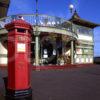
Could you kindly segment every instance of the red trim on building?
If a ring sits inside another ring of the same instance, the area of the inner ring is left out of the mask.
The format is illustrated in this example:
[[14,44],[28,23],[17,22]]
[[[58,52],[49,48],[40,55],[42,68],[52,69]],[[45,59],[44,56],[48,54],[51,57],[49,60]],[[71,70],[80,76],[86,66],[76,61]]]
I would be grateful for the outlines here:
[[[86,63],[88,64],[78,64],[70,65],[72,64],[62,65],[51,65],[37,66],[32,66],[32,70],[61,70],[73,68],[87,67],[93,67],[95,65],[91,63]],[[0,69],[7,69],[7,65],[4,64],[0,64]]]
[[93,67],[95,65],[91,63],[86,63],[88,64],[78,64],[70,65],[72,64],[62,65],[52,65],[38,66],[32,66],[33,71],[34,70],[38,70],[36,71],[41,70],[61,70],[73,68],[87,67]]
[[0,64],[0,69],[7,69],[7,65],[5,64]]

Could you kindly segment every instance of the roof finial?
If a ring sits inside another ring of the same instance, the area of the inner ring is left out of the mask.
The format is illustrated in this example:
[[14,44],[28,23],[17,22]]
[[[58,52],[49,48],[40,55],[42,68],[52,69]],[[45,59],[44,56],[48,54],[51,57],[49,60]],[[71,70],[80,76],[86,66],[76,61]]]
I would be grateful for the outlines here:
[[80,18],[80,16],[78,14],[76,8],[74,11],[73,17],[76,18]]

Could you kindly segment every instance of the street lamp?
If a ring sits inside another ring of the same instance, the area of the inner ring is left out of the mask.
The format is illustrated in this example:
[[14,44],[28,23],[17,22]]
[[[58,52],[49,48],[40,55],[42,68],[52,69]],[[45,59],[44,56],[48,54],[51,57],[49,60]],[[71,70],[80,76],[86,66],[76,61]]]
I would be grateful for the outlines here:
[[73,13],[74,7],[74,6],[75,5],[71,4],[70,3],[69,8],[71,12],[72,13]]
[[35,65],[38,66],[39,64],[39,36],[40,32],[38,30],[38,0],[36,0],[36,28],[34,36],[35,34]]
[[[72,35],[71,46],[71,64],[74,64],[74,39]],[[69,5],[69,9],[71,13],[72,15],[74,10],[74,5],[72,4]],[[71,20],[71,31],[73,35],[73,24]]]

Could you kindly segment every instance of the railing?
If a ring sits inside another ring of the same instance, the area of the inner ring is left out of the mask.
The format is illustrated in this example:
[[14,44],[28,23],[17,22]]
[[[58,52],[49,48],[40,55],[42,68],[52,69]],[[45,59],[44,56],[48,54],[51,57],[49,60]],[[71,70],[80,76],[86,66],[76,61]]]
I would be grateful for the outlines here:
[[[67,20],[57,17],[56,17],[45,15],[40,15],[40,13],[37,17],[35,14],[31,15],[15,15],[3,18],[0,19],[0,24],[1,28],[3,28],[5,24],[9,23],[10,22],[15,19],[19,19],[17,18],[20,16],[25,20],[32,25],[34,25],[38,24],[40,26],[47,26],[54,27],[60,25],[66,21]],[[36,24],[36,20],[37,18],[37,22]]]
[[[45,15],[39,14],[37,17],[36,14],[32,14],[34,15],[17,15],[10,16],[3,18],[0,19],[0,29],[4,28],[5,24],[9,23],[10,22],[15,19],[19,19],[19,16],[20,16],[27,22],[34,26],[38,25],[38,26],[53,27],[60,29],[63,29],[71,32],[71,25],[69,21],[65,21],[67,20],[59,17]],[[68,25],[68,27],[65,27],[63,24],[66,22]],[[75,35],[74,33],[73,35]]]

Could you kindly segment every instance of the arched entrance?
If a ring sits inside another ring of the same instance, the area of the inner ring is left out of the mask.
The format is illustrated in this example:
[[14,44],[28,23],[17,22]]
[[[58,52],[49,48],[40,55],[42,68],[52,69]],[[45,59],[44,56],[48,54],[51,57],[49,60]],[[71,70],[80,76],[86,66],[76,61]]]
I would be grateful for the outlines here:
[[42,64],[57,64],[57,59],[56,46],[55,41],[52,39],[51,38],[48,34],[47,36],[43,37],[42,36],[41,43],[41,54]]
[[[71,37],[67,35],[60,34],[54,33],[41,33],[39,37],[39,64],[42,65],[53,65],[51,64],[58,65],[71,64]],[[32,54],[31,52],[32,56],[33,63],[35,66],[35,60],[34,62],[35,56],[35,43],[33,38],[33,43],[31,44],[31,48]],[[74,43],[74,51],[73,51],[75,54],[75,40]]]

